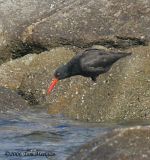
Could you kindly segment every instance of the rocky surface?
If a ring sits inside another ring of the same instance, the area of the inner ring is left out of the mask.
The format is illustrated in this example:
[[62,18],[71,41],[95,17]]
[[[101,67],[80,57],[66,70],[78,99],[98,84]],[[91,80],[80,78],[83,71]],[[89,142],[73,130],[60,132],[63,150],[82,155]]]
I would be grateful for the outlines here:
[[[52,95],[46,95],[46,90],[52,78],[53,71],[60,63],[57,62],[67,62],[71,57],[70,51],[67,52],[59,49],[58,52],[54,51],[50,56],[44,53],[38,56],[38,58],[34,60],[33,66],[31,70],[24,78],[19,89],[28,96],[32,99],[33,96],[34,101],[40,104],[44,104],[49,105],[49,114],[63,113],[71,118],[76,119],[87,121],[95,122],[131,120],[148,119],[150,118],[150,89],[150,67],[149,69],[150,61],[150,46],[146,47],[142,47],[132,48],[131,51],[133,52],[132,56],[122,59],[113,65],[112,69],[107,73],[102,75],[97,79],[97,83],[94,85],[91,79],[78,76],[68,79],[60,81],[51,94]],[[62,54],[66,55],[62,61]]]
[[[66,48],[60,47],[61,48],[52,49],[52,50],[48,52],[49,51],[44,52],[37,56],[36,56],[32,62],[29,67],[30,69],[24,76],[23,78],[20,86],[19,89],[20,94],[32,104],[41,104],[41,105],[49,103],[53,103],[59,95],[54,95],[51,97],[46,95],[48,86],[49,86],[53,78],[53,75],[54,71],[57,67],[58,66],[69,60],[75,53],[71,50]],[[66,86],[69,91],[69,83],[66,83],[63,88],[59,88],[61,89],[58,91],[62,93],[65,91],[62,89]]]
[[150,130],[149,126],[147,127],[142,127],[138,126],[140,127],[133,127],[125,129],[117,129],[112,132],[108,133],[93,140],[87,144],[83,146],[78,150],[70,157],[66,160],[109,160],[107,159],[116,160],[149,160],[150,154],[149,148],[150,146]]
[[150,10],[150,2],[146,0],[142,1],[140,0],[132,2],[128,0],[119,1],[117,0],[111,0],[109,1],[105,0],[101,1],[97,0],[80,0],[74,1],[70,0],[70,1],[63,2],[69,4],[54,14],[39,21],[29,26],[22,35],[22,40],[25,42],[31,41],[41,44],[46,47],[49,46],[57,46],[61,44],[66,45],[70,44],[71,45],[80,46],[78,47],[90,46],[97,43],[103,45],[107,46],[122,47],[127,47],[133,45],[145,44],[145,39],[149,39],[150,28],[149,30],[150,18],[149,19]]
[[[105,0],[101,1],[97,0],[68,0],[61,1],[57,0],[45,0],[41,2],[28,0],[19,1],[3,0],[0,3],[0,14],[3,15],[0,20],[0,56],[1,61],[11,58],[16,58],[33,52],[42,54],[36,55],[29,55],[22,58],[5,63],[0,66],[0,86],[4,86],[13,89],[17,89],[20,94],[32,104],[37,104],[49,106],[49,113],[54,114],[61,112],[70,117],[76,119],[93,122],[100,122],[137,119],[150,119],[150,90],[150,72],[149,68],[150,62],[150,47],[149,43],[150,23],[150,2],[146,0],[137,0],[133,2],[126,0],[121,1],[115,0]],[[67,47],[72,48],[76,46],[79,49],[99,44],[110,49],[115,48],[128,49],[133,52],[132,56],[122,59],[115,64],[109,72],[99,77],[97,84],[95,84],[89,79],[78,76],[62,81],[60,81],[50,96],[46,96],[46,90],[52,78],[53,72],[60,64],[68,61],[75,53],[72,49],[67,49]],[[49,52],[41,52],[57,46],[65,46],[66,50],[64,47],[53,49]]]
[[20,111],[28,108],[28,105],[26,101],[14,91],[11,90],[3,87],[0,87],[0,113],[11,112],[11,111],[15,112],[16,111]]
[[10,62],[4,63],[0,66],[0,86],[4,86],[5,87],[16,90],[18,88],[19,88],[21,83],[24,76],[30,69],[30,65],[33,60],[37,55],[35,54],[29,54],[25,56],[24,57],[9,61]]
[[44,0],[39,3],[39,1],[26,0],[18,1],[5,0],[1,0],[0,5],[0,14],[2,15],[0,21],[0,57],[1,63],[7,59],[19,57],[28,53],[36,51],[40,52],[49,48],[52,47],[64,45],[68,45],[82,47],[90,46],[94,44],[99,44],[110,47],[114,47],[125,48],[134,45],[145,45],[149,39],[150,27],[149,29],[150,21],[149,15],[150,13],[150,2],[146,0],[137,0],[133,2],[129,0],[117,1],[119,0],[111,0],[109,1],[105,0],[101,1],[97,0],[50,0]]
[[[49,114],[55,114],[62,113],[69,118],[92,122],[118,122],[134,120],[137,122],[144,120],[149,123],[150,115],[150,42],[150,1],[146,0],[121,0],[61,0],[44,0],[39,2],[38,0],[21,0],[17,1],[7,0],[0,0],[0,65],[0,94],[0,113],[5,116],[4,112],[19,111],[28,108],[27,100],[30,105],[36,105],[32,107],[48,109]],[[132,127],[134,128],[117,129],[100,137],[85,145],[67,160],[79,159],[86,160],[104,160],[108,159],[115,160],[138,160],[148,160],[150,156],[149,148],[150,146],[150,131],[149,127]],[[63,63],[65,63],[75,55],[77,51],[93,46],[98,48],[107,49],[118,49],[132,51],[132,55],[118,61],[108,73],[101,75],[98,79],[96,84],[92,82],[90,78],[86,78],[78,76],[60,81],[53,91],[50,95],[46,94],[47,89],[53,77],[53,73],[56,68]]]
[[[45,17],[49,16],[58,10],[61,5],[62,1],[56,0],[44,0],[39,3],[39,1],[35,0],[36,1],[30,0],[17,1],[7,0],[1,0],[0,3],[0,15],[2,15],[0,19],[0,57],[1,63],[6,60],[12,57],[15,58],[15,57],[19,57],[28,53],[29,52],[33,52],[31,51],[36,50],[40,51],[45,49],[40,46],[41,45],[23,43],[20,37],[24,30],[30,25]],[[58,6],[59,3],[59,8]]]

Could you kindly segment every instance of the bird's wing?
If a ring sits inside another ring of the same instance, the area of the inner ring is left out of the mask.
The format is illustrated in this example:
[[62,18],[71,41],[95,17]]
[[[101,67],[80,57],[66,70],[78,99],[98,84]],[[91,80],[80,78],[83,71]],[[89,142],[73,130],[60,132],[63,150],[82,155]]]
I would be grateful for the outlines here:
[[88,50],[88,52],[84,52],[80,60],[81,67],[84,71],[87,67],[95,67],[93,68],[101,67],[103,68],[107,62],[111,60],[111,58],[109,58],[109,54],[107,54],[107,53],[103,51],[103,52],[100,50]]
[[83,54],[80,60],[81,67],[84,71],[87,67],[91,67],[98,68],[96,67],[107,68],[111,66],[111,65],[119,59],[128,55],[130,54],[128,53],[122,53],[109,51],[108,53],[108,51],[100,50],[87,50],[89,51],[85,51],[87,52]]

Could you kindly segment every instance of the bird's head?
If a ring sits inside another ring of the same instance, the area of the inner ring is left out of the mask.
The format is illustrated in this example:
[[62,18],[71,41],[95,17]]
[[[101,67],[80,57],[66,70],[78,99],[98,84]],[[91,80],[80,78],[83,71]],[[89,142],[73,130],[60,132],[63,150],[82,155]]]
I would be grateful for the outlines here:
[[69,77],[68,66],[66,65],[61,65],[60,67],[56,69],[54,73],[54,77],[59,80],[61,80]]
[[64,78],[70,77],[70,74],[68,70],[68,66],[66,65],[61,65],[60,67],[55,70],[54,74],[54,78],[48,89],[47,94],[49,94],[52,90],[59,80],[66,79]]

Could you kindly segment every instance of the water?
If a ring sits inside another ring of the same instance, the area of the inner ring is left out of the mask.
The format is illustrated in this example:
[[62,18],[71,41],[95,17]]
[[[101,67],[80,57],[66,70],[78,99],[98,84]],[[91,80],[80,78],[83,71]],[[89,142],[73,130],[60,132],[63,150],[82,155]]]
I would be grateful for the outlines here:
[[[45,160],[49,159],[56,160],[64,160],[75,151],[78,147],[94,138],[97,134],[100,135],[112,128],[107,126],[99,126],[99,124],[95,124],[83,123],[66,119],[66,118],[61,115],[57,116],[51,116],[43,111],[37,112],[34,110],[24,112],[20,113],[15,113],[11,112],[3,114],[0,119],[0,160],[40,160]],[[41,156],[26,156],[22,155],[26,152],[35,153],[41,153],[45,154],[45,155]],[[12,154],[23,154],[15,156]],[[49,158],[45,156],[49,153]]]

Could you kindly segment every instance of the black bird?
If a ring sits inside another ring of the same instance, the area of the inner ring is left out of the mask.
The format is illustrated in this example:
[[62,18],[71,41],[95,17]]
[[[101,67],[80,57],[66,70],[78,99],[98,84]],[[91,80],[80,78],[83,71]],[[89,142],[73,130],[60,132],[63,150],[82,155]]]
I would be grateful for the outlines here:
[[92,77],[90,78],[94,81],[96,81],[96,79],[99,75],[107,72],[115,62],[121,58],[122,58],[132,54],[131,53],[123,52],[107,51],[98,49],[94,49],[90,48],[92,49],[88,49],[83,52],[78,54],[71,59],[68,63],[63,65],[56,69],[54,76],[55,78],[51,84],[48,90],[48,92],[49,94],[58,81],[72,76],[81,75],[85,77]]

